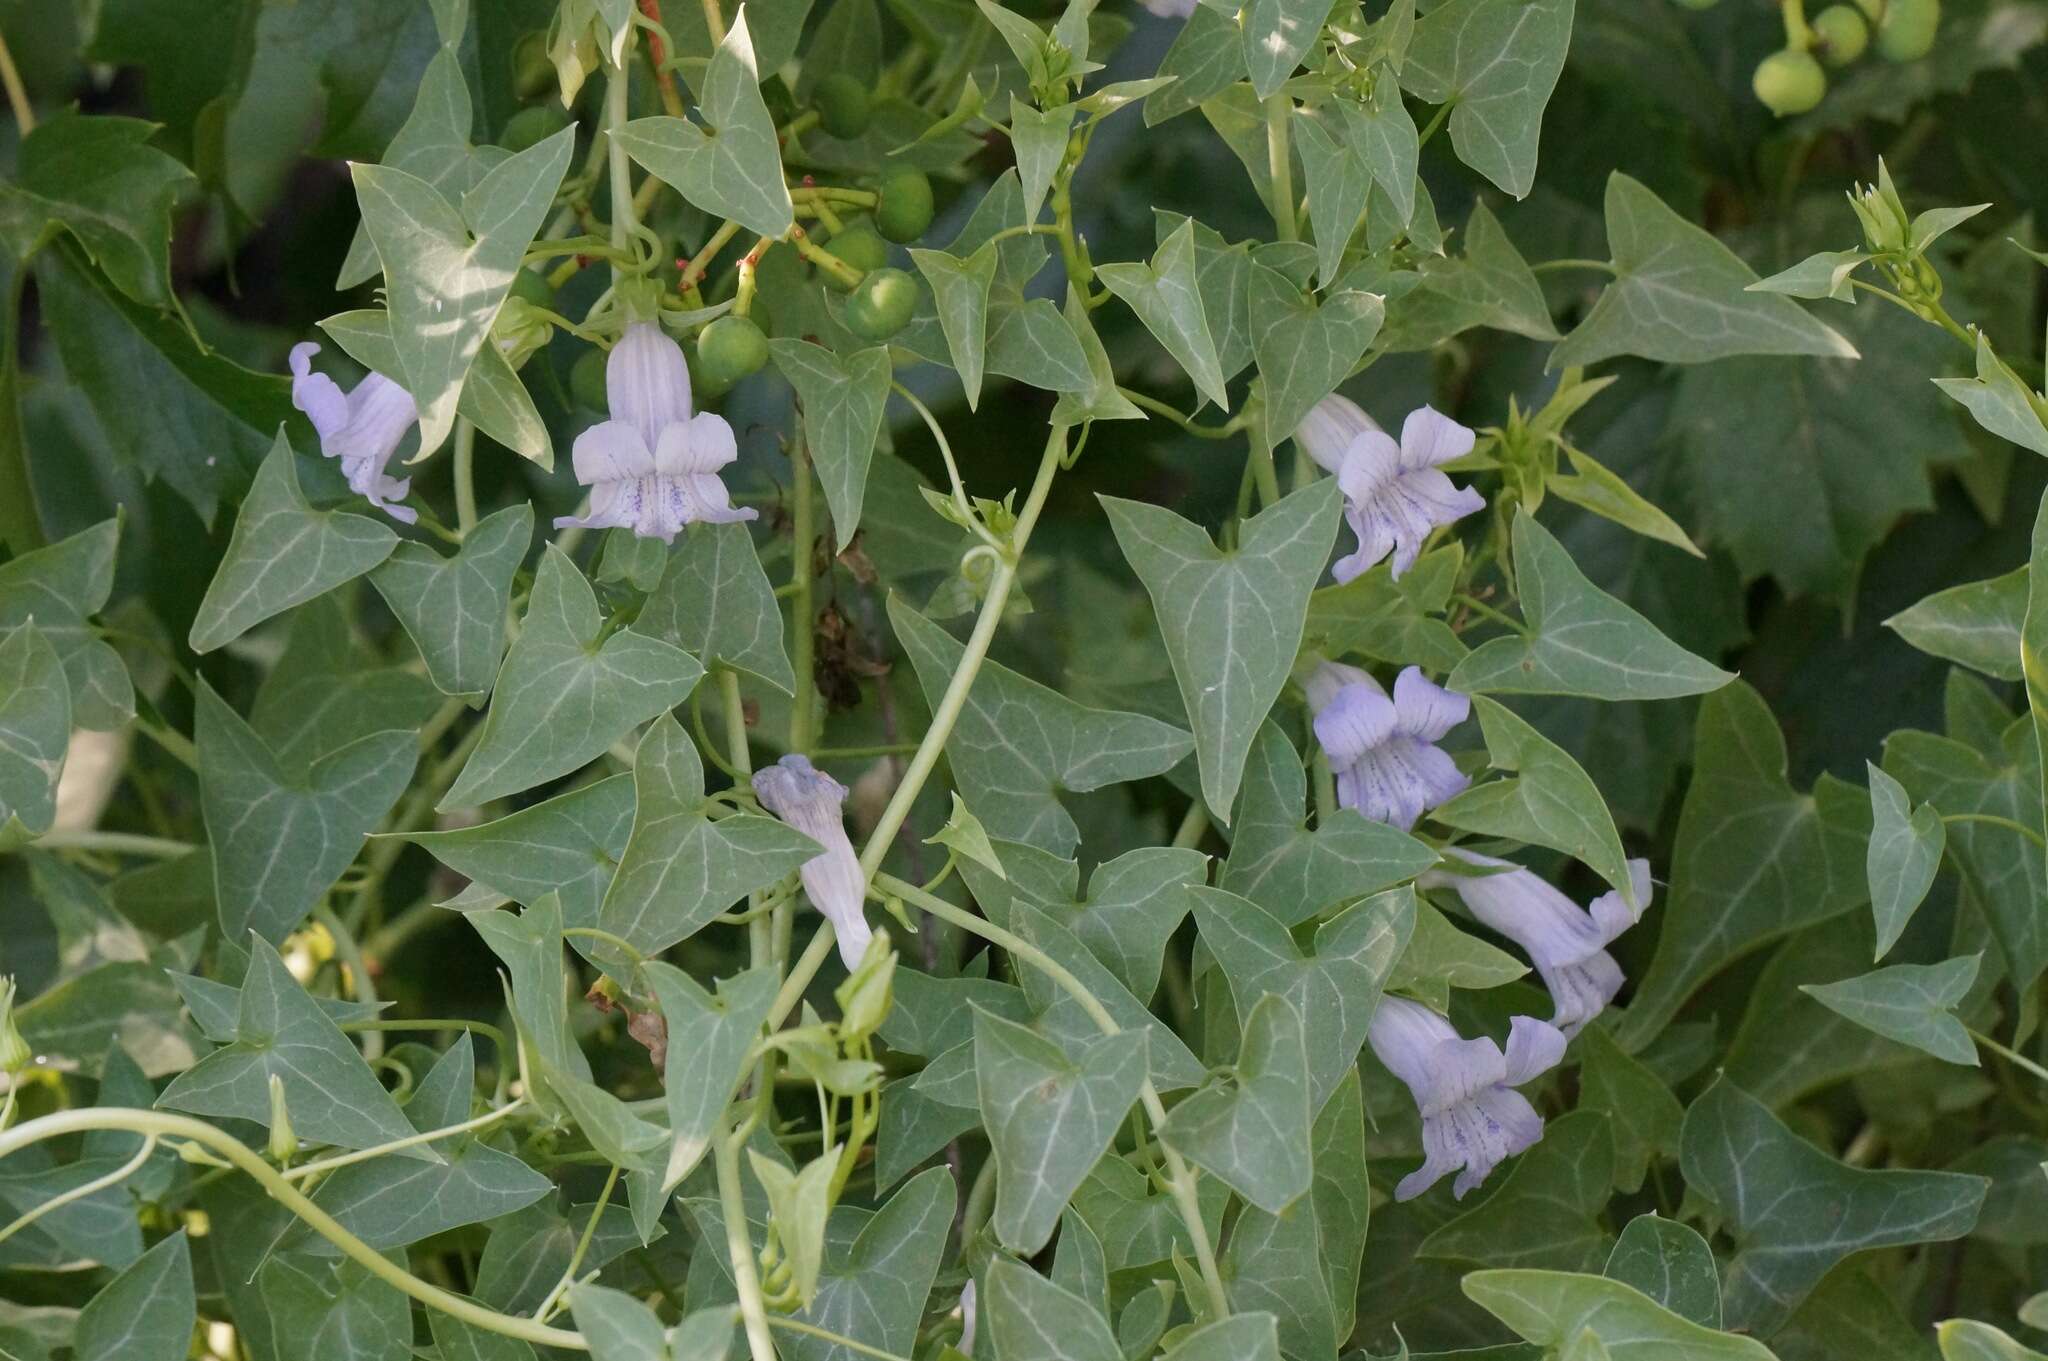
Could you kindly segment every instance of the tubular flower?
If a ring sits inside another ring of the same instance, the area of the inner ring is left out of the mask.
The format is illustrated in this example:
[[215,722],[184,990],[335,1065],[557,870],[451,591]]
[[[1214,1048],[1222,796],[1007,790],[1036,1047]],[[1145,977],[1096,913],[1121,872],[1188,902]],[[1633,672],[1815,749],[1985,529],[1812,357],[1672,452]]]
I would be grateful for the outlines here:
[[1358,669],[1325,662],[1306,685],[1315,711],[1314,730],[1334,770],[1339,804],[1406,831],[1423,813],[1465,789],[1470,781],[1435,743],[1470,715],[1469,698],[1435,685],[1413,665],[1400,672],[1391,698],[1370,675]]
[[1608,891],[1583,910],[1542,878],[1509,862],[1454,848],[1445,852],[1468,864],[1501,872],[1475,876],[1433,871],[1417,880],[1421,888],[1452,888],[1477,920],[1515,941],[1527,952],[1551,994],[1556,1011],[1550,1022],[1569,1037],[1600,1013],[1625,981],[1619,965],[1604,948],[1637,920],[1650,901],[1652,890],[1648,860],[1635,859],[1628,862],[1636,903],[1632,910],[1618,891]]
[[1383,998],[1368,1031],[1368,1041],[1378,1059],[1410,1089],[1422,1118],[1423,1165],[1397,1183],[1396,1200],[1412,1200],[1454,1169],[1459,1172],[1452,1191],[1458,1200],[1483,1182],[1497,1164],[1531,1146],[1541,1137],[1544,1122],[1527,1100],[1513,1088],[1534,1079],[1558,1063],[1567,1045],[1564,1035],[1548,1023],[1522,1016],[1514,1017],[1505,1054],[1491,1038],[1463,1039],[1449,1021],[1427,1007],[1399,996]]
[[834,924],[841,957],[849,971],[859,968],[872,936],[863,914],[865,878],[844,827],[841,809],[849,791],[799,754],[791,754],[754,774],[752,784],[762,805],[826,849],[800,867],[800,878],[814,906]]
[[1350,400],[1334,394],[1316,405],[1295,432],[1296,440],[1309,457],[1336,476],[1345,501],[1345,517],[1359,540],[1357,550],[1333,564],[1333,577],[1347,583],[1392,554],[1391,576],[1398,578],[1412,566],[1432,530],[1483,508],[1485,500],[1473,489],[1456,487],[1438,466],[1469,453],[1475,442],[1474,432],[1425,405],[1407,415],[1398,444]]
[[309,418],[319,436],[323,455],[339,459],[349,487],[396,520],[409,525],[417,521],[417,512],[398,503],[408,494],[410,479],[394,479],[384,470],[408,431],[419,421],[414,399],[402,386],[380,373],[372,372],[346,394],[330,377],[311,370],[311,357],[321,351],[317,342],[302,342],[291,349],[288,362],[293,376],[292,404]]
[[632,322],[609,354],[605,371],[611,419],[587,429],[574,443],[573,459],[577,480],[592,490],[589,515],[556,518],[555,527],[627,528],[637,535],[670,542],[690,522],[732,522],[757,518],[757,510],[734,508],[717,473],[738,456],[731,425],[715,413],[693,413],[690,380],[682,349],[653,322]]

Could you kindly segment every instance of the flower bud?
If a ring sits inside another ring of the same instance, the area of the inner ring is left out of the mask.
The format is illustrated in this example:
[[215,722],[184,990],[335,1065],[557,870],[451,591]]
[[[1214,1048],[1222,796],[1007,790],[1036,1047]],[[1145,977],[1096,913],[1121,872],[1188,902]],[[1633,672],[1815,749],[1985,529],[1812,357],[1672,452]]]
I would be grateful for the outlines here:
[[892,1003],[893,977],[897,958],[887,930],[875,931],[858,966],[834,993],[842,1014],[839,1030],[842,1042],[864,1039],[875,1032],[888,1013]]
[[1381,431],[1381,427],[1354,402],[1334,392],[1316,404],[1295,430],[1294,439],[1303,452],[1327,472],[1337,472],[1352,442],[1362,434]]
[[273,1161],[281,1165],[290,1161],[298,1152],[299,1144],[290,1119],[281,1078],[274,1073],[269,1076],[270,1131],[267,1146],[267,1153]]
[[23,1071],[33,1060],[33,1051],[19,1031],[14,1018],[14,1002],[16,994],[16,984],[12,976],[0,978],[0,1070],[11,1077]]

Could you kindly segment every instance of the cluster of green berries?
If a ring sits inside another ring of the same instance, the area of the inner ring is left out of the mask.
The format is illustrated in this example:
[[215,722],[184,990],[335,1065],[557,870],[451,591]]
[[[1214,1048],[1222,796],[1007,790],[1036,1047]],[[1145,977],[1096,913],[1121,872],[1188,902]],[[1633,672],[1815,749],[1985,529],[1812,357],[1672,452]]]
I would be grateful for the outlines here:
[[[1797,3],[1786,6],[1787,45],[1758,63],[1751,84],[1758,99],[1780,118],[1807,112],[1819,104],[1827,89],[1826,67],[1843,68],[1859,60],[1873,44],[1882,58],[1898,64],[1924,58],[1933,47],[1941,17],[1940,0],[1856,0],[1852,3],[1831,4],[1808,21]],[[1687,8],[1707,9],[1719,0],[1676,0]]]

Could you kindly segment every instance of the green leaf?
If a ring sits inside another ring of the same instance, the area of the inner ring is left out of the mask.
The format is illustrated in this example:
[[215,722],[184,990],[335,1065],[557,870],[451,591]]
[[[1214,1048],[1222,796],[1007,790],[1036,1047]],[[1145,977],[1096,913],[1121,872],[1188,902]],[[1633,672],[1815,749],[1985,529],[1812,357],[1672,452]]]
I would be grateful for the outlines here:
[[[735,813],[713,820],[705,791],[702,764],[693,742],[672,715],[663,714],[648,728],[637,749],[633,774],[636,802],[633,830],[598,914],[598,925],[650,957],[685,939],[754,890],[767,887],[822,852],[817,843],[779,819],[755,813]],[[578,942],[595,961],[614,972],[631,967],[609,943]]]
[[429,722],[444,701],[435,688],[413,670],[386,664],[355,636],[343,603],[332,592],[293,610],[283,653],[258,690],[248,721],[286,769],[300,769],[369,733],[394,729],[416,730]]
[[600,904],[627,844],[635,809],[633,776],[622,774],[597,781],[496,820],[476,826],[402,834],[459,875],[528,907],[551,892],[559,893],[565,919],[570,925],[595,926]]
[[1111,497],[1100,497],[1123,552],[1148,591],[1193,726],[1204,797],[1210,808],[1225,812],[1233,806],[1252,740],[1284,686],[1300,642],[1309,599],[1336,537],[1338,499],[1334,479],[1321,479],[1243,521],[1235,548],[1220,552],[1205,530],[1165,508]]
[[[2043,816],[2039,751],[2029,718],[2007,727],[1995,757],[1957,741],[1911,730],[1895,732],[1886,739],[1884,764],[1913,798],[1932,805],[1945,817],[1981,814],[2018,823],[2039,835]],[[2010,976],[2017,985],[2028,986],[2048,965],[2048,923],[2039,908],[2048,889],[2039,842],[2009,827],[1972,821],[1959,821],[1946,825],[1946,851],[1989,923]]]
[[1146,97],[1143,120],[1148,128],[1195,108],[1248,77],[1244,45],[1236,16],[1197,4],[1157,67],[1157,75],[1175,79]]
[[[909,1181],[875,1213],[843,1207],[835,1211],[828,1229],[828,1251],[819,1289],[811,1305],[795,1316],[802,1321],[875,1348],[906,1356],[912,1350],[953,1219],[957,1191],[945,1168],[934,1168]],[[787,1361],[862,1361],[862,1355],[845,1346],[809,1336],[789,1334],[778,1340]]]
[[1303,163],[1309,213],[1317,254],[1317,279],[1326,286],[1337,278],[1345,252],[1363,216],[1373,182],[1372,172],[1363,163],[1341,117],[1345,106],[1338,105],[1328,112],[1304,107],[1295,108],[1293,124],[1295,142]]
[[[983,663],[946,747],[954,778],[993,836],[1035,845],[1064,857],[1079,844],[1079,830],[1059,800],[1059,792],[1081,793],[1165,772],[1187,755],[1193,743],[1184,731],[1141,715],[1091,709],[992,662]],[[889,601],[889,618],[915,669],[928,702],[937,704],[965,650],[953,638],[892,594]]]
[[1262,100],[1277,91],[1295,71],[1307,51],[1317,42],[1331,6],[1323,0],[1251,0],[1241,15],[1244,60],[1256,93]]
[[198,1314],[188,1239],[182,1230],[160,1241],[117,1275],[78,1314],[71,1343],[74,1361],[182,1361],[187,1355]]
[[1520,1336],[1543,1347],[1561,1346],[1588,1331],[1601,1341],[1612,1361],[1774,1361],[1773,1353],[1757,1340],[1711,1329],[1673,1312],[1629,1285],[1597,1276],[1555,1271],[1504,1269],[1473,1272],[1461,1282],[1464,1293]]
[[[1386,196],[1396,224],[1406,229],[1416,211],[1419,135],[1402,99],[1397,81],[1391,77],[1375,81],[1370,98],[1340,103],[1344,132],[1353,154],[1368,172],[1375,188]],[[1483,204],[1475,204],[1474,214],[1484,212]]]
[[1995,353],[1987,336],[1980,330],[1976,342],[1976,373],[1974,378],[1934,378],[1935,385],[1966,408],[1978,425],[1998,438],[2009,441],[2038,454],[2048,455],[2048,431],[2034,403],[2038,398]]
[[1703,1327],[1719,1330],[1723,1323],[1718,1267],[1708,1243],[1700,1234],[1684,1224],[1650,1213],[1636,1216],[1625,1226],[1602,1272],[1604,1276],[1635,1288],[1666,1309]]
[[1916,649],[2008,682],[2022,678],[2020,634],[2029,594],[2029,569],[2024,566],[1999,576],[1937,591],[1883,622]]
[[[232,1043],[237,1037],[242,988],[195,975],[166,971],[166,975],[197,1026],[206,1038],[220,1044]],[[382,1004],[369,1004],[341,998],[314,998],[320,1009],[339,1024],[376,1019],[383,1010]]]
[[208,1116],[248,1120],[269,1129],[271,1114],[269,1086],[273,1077],[282,1083],[291,1124],[301,1139],[358,1150],[409,1137],[416,1131],[340,1029],[293,978],[271,943],[259,936],[250,939],[251,962],[241,995],[236,1041],[214,1052],[174,1080],[158,1100],[158,1106]]
[[631,1294],[589,1282],[577,1282],[567,1292],[576,1327],[585,1338],[592,1361],[670,1361],[666,1332],[654,1310]]
[[[60,1268],[77,1263],[99,1263],[119,1270],[143,1255],[134,1194],[122,1185],[107,1185],[93,1191],[90,1184],[110,1176],[130,1161],[129,1157],[90,1156],[57,1166],[44,1152],[26,1158],[17,1152],[0,1176],[0,1212],[6,1212],[11,1223],[15,1217],[41,1208],[43,1216],[11,1237],[4,1259],[10,1267]],[[75,1193],[74,1199],[52,1206],[57,1197]]]
[[1316,928],[1313,954],[1304,954],[1284,924],[1257,904],[1220,889],[1195,889],[1195,913],[1202,940],[1219,964],[1240,1014],[1249,1016],[1264,996],[1284,997],[1299,1016],[1315,1018],[1305,1032],[1310,1110],[1320,1110],[1355,1065],[1387,979],[1413,932],[1416,900],[1412,888],[1403,887],[1378,894],[1340,913]]
[[1482,695],[1473,697],[1492,767],[1513,773],[1513,778],[1483,783],[1467,789],[1430,814],[1437,822],[1469,831],[1510,838],[1559,850],[1583,862],[1611,885],[1639,912],[1646,904],[1636,904],[1626,855],[1603,797],[1580,765],[1567,753],[1510,710]]
[[1378,334],[1385,316],[1384,301],[1374,294],[1353,289],[1330,290],[1319,306],[1279,272],[1254,261],[1248,281],[1251,338],[1265,393],[1264,417],[1267,442],[1275,444],[1291,435],[1311,409],[1343,381]]
[[1469,651],[1443,618],[1463,563],[1463,549],[1454,542],[1426,553],[1396,582],[1391,575],[1391,563],[1383,563],[1346,583],[1324,586],[1311,595],[1304,637],[1304,644],[1329,657],[1355,653],[1394,665],[1416,664],[1435,672],[1451,672]]
[[445,694],[466,697],[481,696],[489,692],[503,653],[514,576],[533,538],[533,508],[525,503],[500,510],[476,523],[451,559],[420,543],[401,543],[369,579],[418,648],[436,688]]
[[1162,241],[1148,264],[1116,263],[1101,266],[1096,272],[1107,289],[1126,302],[1192,380],[1202,397],[1228,409],[1224,375],[1204,308],[1204,295],[1199,283],[1193,219],[1188,219]]
[[1740,1247],[1724,1276],[1724,1302],[1731,1325],[1766,1334],[1778,1328],[1830,1268],[1852,1253],[1883,1247],[1947,1241],[1968,1233],[1975,1223],[1989,1182],[1982,1178],[1943,1172],[1857,1169],[1837,1161],[1779,1122],[1768,1108],[1724,1079],[1716,1081],[1688,1109],[1683,1136],[1686,1187],[1716,1209]]
[[195,652],[206,653],[235,640],[257,624],[358,577],[390,557],[399,539],[386,523],[341,511],[315,511],[300,489],[292,447],[280,429],[237,516],[231,540],[194,619],[188,640]]
[[[496,345],[487,344],[478,350],[457,402],[457,413],[473,422],[479,431],[546,470],[553,469],[553,447],[546,425],[520,377]],[[389,312],[381,309],[364,309],[341,313],[320,321],[319,326],[352,358],[367,369],[390,376],[404,374],[403,362],[392,338]]]
[[1399,75],[1403,87],[1432,104],[1453,103],[1448,128],[1459,159],[1515,198],[1525,197],[1533,187],[1543,112],[1563,66],[1573,24],[1574,0],[1450,0],[1419,19]]
[[783,622],[774,592],[744,524],[701,524],[667,550],[649,540],[616,537],[627,532],[615,529],[607,544],[608,566],[613,544],[651,545],[655,552],[648,595],[635,621],[643,632],[699,657],[758,677],[791,695],[794,691],[793,672],[782,642]]
[[795,1171],[753,1149],[747,1151],[752,1172],[766,1196],[769,1220],[789,1270],[790,1286],[802,1306],[813,1303],[822,1269],[827,1218],[831,1210],[832,1184],[838,1158],[837,1151],[827,1152]]
[[671,1191],[701,1161],[745,1072],[745,1061],[769,1014],[778,986],[773,971],[760,967],[718,982],[715,997],[686,974],[663,962],[651,961],[643,967],[659,1005],[665,1028],[664,1080],[671,1139],[669,1155],[661,1184],[664,1192]]
[[1125,1361],[1100,1309],[1009,1257],[997,1256],[989,1262],[979,1306],[1000,1361]]
[[288,1340],[293,1354],[328,1361],[397,1361],[409,1355],[412,1334],[409,1302],[403,1294],[351,1258],[329,1264],[325,1259],[278,1255],[270,1257],[257,1275],[261,1298],[279,1338]]
[[1943,1361],[2040,1361],[2042,1354],[2021,1344],[1999,1329],[1975,1320],[1953,1319],[1936,1325],[1936,1333]]
[[772,118],[761,95],[754,47],[744,13],[738,13],[703,77],[699,107],[705,127],[679,117],[659,116],[634,120],[611,134],[633,159],[714,219],[731,218],[756,234],[778,239],[793,225],[793,206],[783,178],[781,148]]
[[1615,275],[1584,320],[1550,353],[1549,370],[1588,365],[1617,355],[1632,354],[1667,362],[1696,363],[1737,355],[1807,355],[1852,359],[1859,357],[1854,345],[1783,296],[1746,291],[1758,277],[1740,258],[1703,229],[1688,222],[1663,203],[1650,188],[1617,171],[1608,180],[1605,201],[1606,224]]
[[[565,1206],[546,1199],[494,1224],[478,1260],[475,1294],[479,1302],[505,1312],[530,1315],[568,1269],[573,1257],[585,1272],[597,1270],[642,1244],[627,1208],[616,1204]],[[587,1228],[591,1229],[590,1240],[579,1256],[579,1245]],[[657,1229],[656,1239],[665,1235],[666,1229]]]
[[1164,1353],[1161,1361],[1279,1361],[1281,1353],[1273,1315],[1246,1312],[1178,1334],[1177,1339]]
[[526,249],[543,225],[574,148],[574,129],[567,129],[497,163],[460,196],[460,207],[432,183],[395,166],[351,164],[364,224],[384,265],[392,340],[401,362],[404,384],[419,407],[421,454],[438,450],[453,427],[464,382],[509,291]]
[[1667,1085],[1642,1063],[1621,1049],[1603,1025],[1583,1030],[1577,1040],[1581,1070],[1578,1108],[1601,1112],[1609,1118],[1614,1146],[1614,1183],[1617,1190],[1633,1193],[1642,1188],[1652,1157],[1678,1155],[1683,1109]]
[[1835,983],[1802,985],[1801,990],[1832,1010],[1867,1029],[1949,1063],[1974,1067],[1980,1064],[1969,1030],[1952,1014],[1969,993],[1976,980],[1982,953],[1953,958],[1930,966],[1899,964]]
[[1548,1122],[1540,1141],[1517,1160],[1504,1181],[1485,1200],[1436,1229],[1415,1249],[1419,1256],[1452,1259],[1485,1267],[1540,1268],[1564,1271],[1596,1271],[1609,1257],[1613,1239],[1598,1221],[1613,1192],[1615,1147],[1605,1114],[1579,1109]]
[[1269,722],[1261,728],[1248,758],[1230,855],[1219,879],[1220,887],[1252,901],[1289,926],[1413,876],[1437,862],[1435,851],[1400,831],[1343,808],[1321,819],[1313,832],[1307,827],[1306,778],[1301,759],[1277,725]]
[[[2044,494],[2032,531],[2028,567],[2028,597],[2020,635],[2020,652],[2029,717],[2035,740],[2035,756],[2040,765],[2037,788],[2042,793],[2044,809],[2048,809],[2048,494]],[[2038,863],[2042,855],[2032,857]]]
[[1748,290],[1814,300],[1825,298],[1855,304],[1856,298],[1851,278],[1857,267],[1876,257],[1866,252],[1855,250],[1817,252],[1790,268],[1749,285]]
[[[933,836],[924,840],[926,845],[943,845],[954,855],[988,870],[1000,879],[1007,879],[1008,875],[985,829],[956,791],[951,791],[951,810],[947,823]],[[1035,851],[1035,848],[1019,848],[1024,851]]]
[[70,693],[60,657],[31,619],[0,636],[0,851],[12,850],[50,831],[57,817],[57,792],[69,749],[72,722]]
[[[1277,1215],[1246,1206],[1235,1222],[1220,1263],[1232,1307],[1246,1317],[1258,1317],[1261,1311],[1276,1321],[1280,1347],[1288,1356],[1333,1361],[1341,1340],[1338,1302],[1331,1296],[1330,1277],[1326,1272],[1323,1216],[1312,1198],[1301,1198]],[[1189,1282],[1189,1297],[1199,1299],[1194,1283]]]
[[1160,1138],[1190,1161],[1222,1180],[1253,1206],[1276,1215],[1310,1189],[1312,1174],[1310,1143],[1312,1112],[1307,1043],[1301,1016],[1286,998],[1268,994],[1247,1011],[1238,1060],[1228,1080],[1213,1080],[1175,1107],[1159,1131]]
[[1671,890],[1657,952],[1615,1034],[1625,1050],[1636,1051],[1657,1034],[1696,989],[1725,965],[1772,940],[1859,907],[1864,902],[1864,803],[1855,789],[1824,775],[1811,794],[1800,794],[1787,782],[1785,742],[1765,702],[1744,682],[1710,695],[1701,705],[1695,733],[1693,778],[1681,814],[1671,868]]
[[[1475,204],[1467,221],[1465,250],[1461,256],[1425,256],[1419,263],[1419,279],[1395,307],[1379,340],[1388,352],[1427,351],[1467,329],[1484,326],[1545,341],[1558,339],[1540,283],[1484,201]],[[1345,278],[1358,286],[1388,289],[1402,276],[1393,276],[1382,283],[1368,282],[1374,268],[1370,263]],[[1426,195],[1419,202],[1417,221],[1428,206]]]
[[604,621],[588,581],[566,556],[549,544],[538,567],[522,631],[500,670],[480,741],[450,791],[438,805],[442,810],[478,805],[571,772],[598,756],[630,729],[686,700],[703,671],[693,658],[670,645],[626,629],[604,636]]
[[804,339],[775,339],[769,346],[777,367],[795,388],[803,417],[804,436],[819,473],[833,521],[837,548],[843,549],[859,527],[871,461],[892,379],[887,346],[877,346],[843,357]]
[[1574,446],[1565,443],[1564,452],[1574,472],[1568,475],[1552,473],[1545,480],[1545,489],[1564,500],[1619,524],[1638,534],[1663,542],[1697,557],[1706,556],[1678,524],[1661,509],[1640,494],[1626,480]]
[[1881,959],[1895,944],[1930,889],[1939,870],[1946,842],[1945,829],[1939,810],[1926,803],[1912,809],[1906,789],[1874,763],[1866,762],[1874,824],[1867,851],[1866,870],[1877,933],[1876,958]]
[[1023,197],[1023,215],[1026,222],[1036,222],[1049,188],[1067,148],[1068,134],[1075,112],[1074,106],[1065,105],[1041,111],[1034,108],[1020,96],[1012,94],[1010,129]]
[[1046,1245],[1074,1193],[1107,1148],[1138,1096],[1147,1076],[1146,1035],[1142,1030],[1101,1036],[1070,1053],[1029,1028],[977,1010],[973,1053],[980,1109],[997,1167],[997,1193],[992,1223],[999,1241],[1010,1250],[1031,1255]]
[[160,309],[174,307],[169,252],[172,212],[180,198],[197,183],[194,176],[174,158],[148,144],[157,126],[137,119],[66,111],[37,125],[20,143],[13,183],[0,187],[0,236],[18,259],[27,259],[55,231],[68,231],[116,287],[136,302]]
[[1607,700],[1659,699],[1709,692],[1727,684],[1733,676],[1671,642],[1639,613],[1593,585],[1554,536],[1525,511],[1517,513],[1512,532],[1515,573],[1529,635],[1496,637],[1480,645],[1453,670],[1447,685],[1462,692],[1576,695]]
[[202,807],[213,851],[215,889],[224,933],[239,942],[251,929],[270,941],[282,940],[319,902],[355,858],[363,843],[407,787],[419,755],[415,733],[401,730],[372,733],[312,762],[287,764],[203,681],[197,693],[195,730]]
[[987,338],[989,299],[999,259],[997,244],[988,242],[962,258],[940,250],[914,249],[909,254],[929,285],[954,367],[959,376],[971,410],[978,404],[984,367]]
[[[1228,244],[1217,231],[1194,221],[1196,276],[1205,316],[1226,383],[1253,361],[1248,294],[1252,264],[1250,242]],[[1155,208],[1154,215],[1155,240],[1162,245],[1192,219]]]
[[72,722],[78,726],[103,731],[123,726],[134,716],[134,691],[124,662],[87,619],[104,608],[112,590],[121,522],[117,516],[47,547],[20,554],[0,567],[0,631],[11,630],[33,617],[38,631],[60,657],[69,683]]

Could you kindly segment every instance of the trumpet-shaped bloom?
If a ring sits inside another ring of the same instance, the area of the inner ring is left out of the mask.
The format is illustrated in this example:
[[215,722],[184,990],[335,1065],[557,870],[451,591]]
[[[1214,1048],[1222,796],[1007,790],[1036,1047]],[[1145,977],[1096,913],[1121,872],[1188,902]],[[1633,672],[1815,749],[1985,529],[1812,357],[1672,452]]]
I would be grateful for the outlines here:
[[1371,819],[1409,830],[1424,811],[1437,806],[1467,787],[1469,779],[1435,743],[1470,715],[1470,699],[1432,683],[1416,666],[1401,671],[1391,697],[1364,671],[1324,662],[1306,686],[1315,712],[1314,729],[1335,773],[1338,803]]
[[1471,865],[1499,872],[1477,876],[1434,871],[1417,881],[1423,888],[1444,887],[1455,891],[1475,918],[1523,947],[1546,984],[1556,1009],[1550,1022],[1569,1037],[1599,1014],[1618,992],[1624,980],[1620,966],[1604,948],[1635,922],[1651,900],[1652,889],[1648,860],[1634,859],[1628,863],[1636,905],[1632,910],[1619,892],[1610,890],[1582,909],[1541,877],[1505,861],[1454,848],[1447,853]]
[[680,346],[653,322],[630,323],[607,359],[606,382],[611,418],[586,430],[574,443],[573,462],[578,481],[592,490],[588,515],[556,518],[555,527],[627,528],[639,536],[671,541],[690,522],[729,522],[756,519],[757,510],[734,508],[717,473],[737,457],[736,439],[730,425],[716,413],[693,413],[688,369]]
[[292,404],[307,416],[317,432],[325,456],[339,459],[348,485],[377,508],[403,523],[416,523],[417,512],[398,503],[408,494],[410,480],[389,477],[384,470],[408,431],[419,421],[415,400],[400,384],[374,371],[346,393],[328,376],[312,371],[311,358],[322,348],[315,342],[302,342],[291,349],[288,362],[293,376]]
[[826,849],[800,867],[800,878],[814,906],[833,923],[841,956],[848,970],[858,969],[873,935],[864,917],[865,878],[844,827],[842,809],[849,790],[798,753],[789,755],[755,773],[751,782],[762,805]]
[[1420,1195],[1449,1172],[1459,1172],[1452,1191],[1458,1199],[1482,1183],[1498,1163],[1530,1147],[1542,1136],[1543,1120],[1516,1088],[1556,1066],[1566,1047],[1566,1037],[1550,1024],[1524,1016],[1513,1017],[1506,1053],[1490,1038],[1463,1039],[1449,1021],[1424,1005],[1390,995],[1381,1001],[1368,1032],[1368,1041],[1378,1059],[1410,1089],[1422,1118],[1423,1165],[1397,1183],[1396,1200],[1406,1201]]
[[1412,567],[1431,531],[1483,508],[1486,500],[1470,488],[1457,488],[1438,467],[1471,451],[1475,433],[1426,405],[1408,414],[1398,444],[1350,400],[1333,394],[1317,405],[1296,430],[1295,438],[1310,458],[1336,475],[1345,501],[1345,515],[1359,542],[1355,551],[1334,563],[1333,577],[1347,583],[1392,554],[1391,574],[1397,578]]

